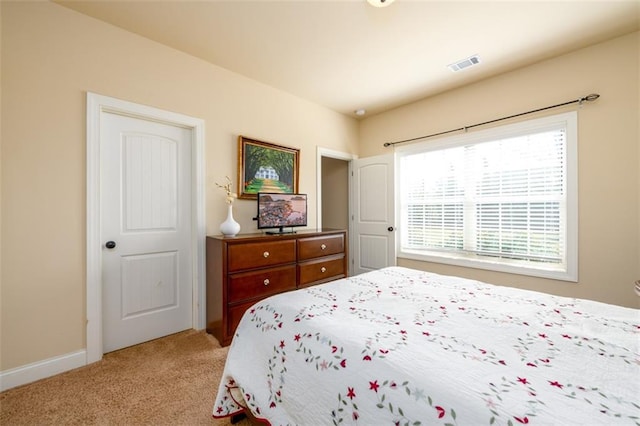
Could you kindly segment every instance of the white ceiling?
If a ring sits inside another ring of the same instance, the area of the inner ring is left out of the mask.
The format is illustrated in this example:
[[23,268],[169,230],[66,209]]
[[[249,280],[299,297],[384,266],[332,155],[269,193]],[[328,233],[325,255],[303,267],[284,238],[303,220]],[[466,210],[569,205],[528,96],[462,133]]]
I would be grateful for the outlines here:
[[[248,0],[168,1],[140,0],[101,1],[53,0],[62,5],[154,40],[240,74],[354,117],[354,109],[365,108],[367,116],[447,90],[583,47],[640,29],[640,0],[612,1],[573,0],[555,1],[507,1],[397,0],[386,8],[374,8],[364,0]],[[481,65],[456,73],[450,72],[447,65],[475,54],[480,55]]]

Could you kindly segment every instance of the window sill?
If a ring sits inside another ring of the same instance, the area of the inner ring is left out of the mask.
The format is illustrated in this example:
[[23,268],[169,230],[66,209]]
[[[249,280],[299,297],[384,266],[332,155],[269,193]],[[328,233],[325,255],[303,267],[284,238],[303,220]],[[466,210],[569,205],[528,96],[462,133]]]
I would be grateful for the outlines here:
[[572,272],[570,267],[565,270],[558,268],[535,268],[520,264],[515,261],[513,263],[490,261],[492,260],[472,259],[466,258],[462,256],[452,254],[448,255],[436,254],[432,252],[427,253],[418,251],[400,250],[397,255],[398,258],[444,264],[499,272],[530,276],[572,282],[578,282],[577,269]]

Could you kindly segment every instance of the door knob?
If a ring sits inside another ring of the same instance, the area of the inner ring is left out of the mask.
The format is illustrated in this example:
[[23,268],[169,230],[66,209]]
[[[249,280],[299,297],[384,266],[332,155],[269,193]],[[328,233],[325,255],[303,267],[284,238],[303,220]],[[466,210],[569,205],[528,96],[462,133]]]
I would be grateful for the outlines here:
[[105,247],[109,249],[112,249],[116,247],[116,243],[113,241],[108,241],[107,243],[106,241]]
[[394,228],[391,226],[386,229],[390,232],[394,231]]

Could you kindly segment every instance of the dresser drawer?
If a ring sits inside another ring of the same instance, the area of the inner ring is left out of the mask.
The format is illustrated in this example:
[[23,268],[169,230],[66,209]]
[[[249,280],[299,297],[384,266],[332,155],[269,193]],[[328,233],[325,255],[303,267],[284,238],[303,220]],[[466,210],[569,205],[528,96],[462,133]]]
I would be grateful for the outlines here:
[[346,277],[345,262],[344,256],[332,256],[328,258],[324,258],[306,262],[299,264],[299,286],[302,287],[321,282]]
[[296,259],[296,240],[283,240],[260,243],[237,244],[229,245],[228,250],[228,272],[233,272],[287,263],[295,263]]
[[273,294],[296,289],[296,268],[294,264],[287,266],[265,269],[250,272],[231,274],[228,279],[227,296],[229,303],[234,303],[250,299],[263,298]]
[[227,325],[226,334],[229,338],[229,342],[225,344],[228,345],[233,336],[238,325],[247,309],[254,305],[258,301],[250,301],[242,304],[233,306],[229,308],[227,315]]
[[345,247],[344,234],[304,238],[300,238],[298,241],[298,260],[300,261],[345,252]]

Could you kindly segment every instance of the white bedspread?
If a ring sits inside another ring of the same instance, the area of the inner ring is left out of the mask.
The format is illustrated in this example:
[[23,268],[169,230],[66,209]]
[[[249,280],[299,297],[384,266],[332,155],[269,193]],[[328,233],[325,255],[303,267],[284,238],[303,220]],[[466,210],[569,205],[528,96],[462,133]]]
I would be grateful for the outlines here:
[[559,297],[397,267],[393,267],[265,299],[246,312],[232,342],[213,410],[214,418],[241,412],[245,403],[256,417],[277,425],[359,424],[364,425],[477,425],[541,424],[545,425],[640,424],[640,311],[596,302]]

